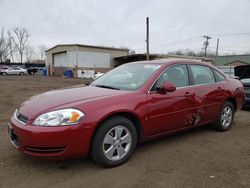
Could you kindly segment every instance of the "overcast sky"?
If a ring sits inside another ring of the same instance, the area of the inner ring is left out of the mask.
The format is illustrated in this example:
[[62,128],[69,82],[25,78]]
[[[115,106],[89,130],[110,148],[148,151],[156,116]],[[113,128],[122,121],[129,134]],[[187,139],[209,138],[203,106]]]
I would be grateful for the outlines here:
[[[6,30],[17,26],[27,28],[31,36],[29,40],[30,44],[36,47],[41,44],[45,44],[48,48],[57,44],[70,43],[76,43],[92,45],[99,45],[120,47],[125,46],[137,52],[145,52],[145,20],[147,16],[150,18],[150,52],[162,53],[179,49],[189,49],[197,51],[201,50],[203,45],[204,39],[201,35],[211,35],[209,50],[215,51],[217,37],[220,38],[220,53],[237,53],[250,52],[250,0],[105,0],[18,0],[0,0],[0,28],[4,27]],[[181,40],[191,39],[186,41]]]

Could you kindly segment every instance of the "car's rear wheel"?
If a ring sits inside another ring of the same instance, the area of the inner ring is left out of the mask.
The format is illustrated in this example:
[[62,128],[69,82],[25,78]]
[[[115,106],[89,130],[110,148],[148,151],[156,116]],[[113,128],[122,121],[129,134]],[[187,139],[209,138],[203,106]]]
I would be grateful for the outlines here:
[[113,167],[118,166],[122,164],[128,160],[132,154],[136,146],[137,136],[135,127],[132,122],[128,119],[124,117],[120,116],[116,116],[109,119],[103,123],[97,131],[93,139],[92,148],[92,156],[95,162],[105,167]]
[[24,75],[24,72],[20,72],[20,75]]
[[3,72],[2,75],[6,76],[8,74],[5,72]]
[[214,124],[212,126],[215,130],[222,131],[226,131],[230,129],[232,125],[233,122],[235,109],[233,104],[230,102],[228,101],[224,103],[222,107],[218,118]]

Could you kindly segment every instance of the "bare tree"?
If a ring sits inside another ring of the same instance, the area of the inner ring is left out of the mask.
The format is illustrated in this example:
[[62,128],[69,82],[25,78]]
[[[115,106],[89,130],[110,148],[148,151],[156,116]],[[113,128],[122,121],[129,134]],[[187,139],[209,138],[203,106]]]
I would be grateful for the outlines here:
[[3,28],[2,28],[0,36],[0,62],[2,62],[6,61],[9,55],[8,48],[8,41],[6,39],[5,33]]
[[23,63],[23,57],[25,49],[25,48],[27,44],[28,39],[30,36],[27,29],[23,28],[22,28],[17,27],[12,30],[13,31],[13,35],[12,40],[20,56],[20,62]]
[[32,46],[28,45],[26,45],[25,48],[25,52],[26,62],[29,63],[30,63],[32,58],[34,54],[34,48]]
[[129,50],[129,55],[133,55],[137,53],[133,50]]
[[4,28],[1,29],[0,38],[0,62],[4,62],[9,59],[13,62],[14,59],[15,47],[12,40],[11,31],[8,31],[7,34],[7,36],[4,30]]
[[42,60],[44,60],[45,56],[45,50],[48,48],[43,44],[42,44],[38,46],[41,59]]
[[14,57],[16,52],[16,48],[14,42],[13,41],[13,37],[10,29],[7,33],[8,37],[8,43],[9,49],[9,53],[11,61],[11,62],[15,62],[15,61]]

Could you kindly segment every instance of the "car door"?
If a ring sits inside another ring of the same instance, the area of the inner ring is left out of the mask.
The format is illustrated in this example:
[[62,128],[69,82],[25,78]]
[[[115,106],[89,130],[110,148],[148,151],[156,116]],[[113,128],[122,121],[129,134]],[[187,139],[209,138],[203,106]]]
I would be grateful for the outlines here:
[[15,75],[20,74],[21,70],[20,68],[14,68],[13,74],[17,74]]
[[223,90],[224,92],[223,83],[222,85],[221,82],[216,81],[215,73],[213,72],[211,68],[205,65],[201,65],[196,64],[192,65],[188,65],[188,66],[190,70],[193,90],[195,93],[195,100],[197,104],[197,115],[199,116],[200,120],[199,124],[203,124],[214,121],[218,114],[222,103],[224,98],[223,94],[224,94]]
[[15,72],[15,71],[13,67],[12,67],[8,69],[7,72],[7,73],[11,75],[16,73]]
[[[148,94],[148,113],[147,120],[149,128],[150,136],[172,131],[184,128],[193,125],[195,120],[195,108],[194,93],[190,87],[189,75],[188,70],[186,65],[174,65],[164,71],[154,84]],[[157,92],[157,88],[167,80],[171,81],[175,85],[177,89],[173,92],[163,93]]]

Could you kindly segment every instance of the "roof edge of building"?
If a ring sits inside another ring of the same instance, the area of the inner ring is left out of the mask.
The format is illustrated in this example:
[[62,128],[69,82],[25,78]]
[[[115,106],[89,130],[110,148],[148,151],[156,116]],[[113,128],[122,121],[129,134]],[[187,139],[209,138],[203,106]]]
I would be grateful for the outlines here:
[[112,50],[127,51],[128,53],[129,49],[123,48],[116,48],[112,47],[98,46],[93,45],[77,44],[58,44],[44,51],[47,52],[57,47],[66,46],[73,46],[86,47],[91,48],[106,49]]
[[233,55],[221,55],[217,57],[227,57],[240,56],[250,56],[250,54],[237,54]]

